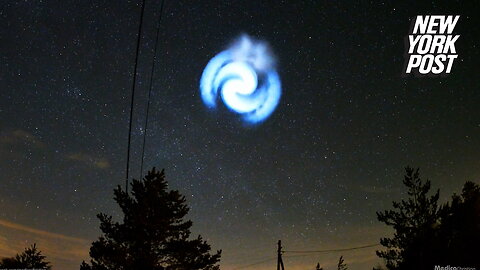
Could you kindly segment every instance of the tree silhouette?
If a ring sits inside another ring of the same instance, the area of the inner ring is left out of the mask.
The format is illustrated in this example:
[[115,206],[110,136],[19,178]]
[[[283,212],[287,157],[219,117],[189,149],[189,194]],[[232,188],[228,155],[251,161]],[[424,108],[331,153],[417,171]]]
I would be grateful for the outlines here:
[[323,270],[323,268],[321,268],[319,263],[317,263],[316,270]]
[[421,181],[418,169],[406,168],[406,174],[403,182],[408,189],[408,199],[393,203],[394,210],[389,210],[377,213],[378,220],[394,228],[393,238],[382,238],[380,243],[388,249],[384,251],[377,251],[377,255],[385,260],[387,269],[398,270],[434,269],[436,265],[443,266],[447,265],[480,268],[480,259],[478,255],[478,243],[480,243],[480,187],[472,182],[466,182],[460,196],[453,194],[451,202],[438,206],[439,191],[429,197],[430,181]]
[[377,212],[377,217],[379,221],[384,222],[387,226],[392,226],[395,231],[393,238],[381,238],[380,243],[388,249],[385,251],[376,251],[378,256],[385,259],[386,267],[391,270],[400,269],[429,269],[432,262],[435,252],[430,244],[434,239],[434,227],[438,225],[440,208],[438,206],[439,190],[432,196],[427,196],[430,189],[430,181],[423,182],[419,175],[419,170],[407,167],[405,176],[403,182],[408,189],[408,199],[400,202],[393,202],[393,206],[395,210],[389,210],[382,212]]
[[123,223],[114,222],[111,216],[104,214],[97,215],[101,222],[100,228],[103,233],[97,241],[93,242],[90,251],[90,264],[83,262],[80,268],[82,270],[172,270],[201,269],[208,270],[219,269],[218,264],[222,251],[217,251],[215,255],[210,254],[210,245],[199,236],[190,241],[190,228],[193,222],[184,219],[189,210],[185,198],[176,190],[167,191],[168,186],[163,169],[160,173],[153,168],[142,180],[133,180],[131,184],[131,194],[126,193],[119,185],[114,191],[114,198],[124,214]]
[[43,269],[50,270],[51,268],[50,262],[46,261],[46,256],[42,255],[41,252],[37,249],[36,244],[35,244],[25,249],[22,253],[18,254],[14,257],[8,258],[3,258],[0,262],[0,268],[5,269]]
[[0,268],[3,269],[19,269],[22,267],[23,267],[19,262],[15,260],[15,257],[5,257],[7,258],[2,258],[0,262]]
[[347,266],[344,262],[343,256],[340,256],[339,261],[337,265],[337,270],[346,270],[348,269]]
[[454,194],[452,197],[452,201],[446,205],[441,213],[441,224],[438,228],[437,241],[435,244],[439,250],[438,259],[441,264],[446,265],[453,265],[467,267],[474,267],[480,270],[480,260],[478,254],[480,239],[480,186],[472,182],[466,182],[463,187],[461,196]]

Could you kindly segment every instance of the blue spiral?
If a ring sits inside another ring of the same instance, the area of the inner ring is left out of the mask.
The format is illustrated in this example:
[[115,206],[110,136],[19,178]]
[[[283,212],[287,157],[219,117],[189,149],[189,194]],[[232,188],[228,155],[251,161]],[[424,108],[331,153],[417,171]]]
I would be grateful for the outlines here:
[[210,60],[203,72],[200,82],[200,90],[202,99],[205,105],[209,108],[216,108],[220,96],[222,101],[228,109],[240,115],[243,120],[248,123],[253,124],[261,122],[265,120],[273,113],[279,102],[281,94],[281,84],[279,76],[274,67],[275,61],[266,44],[260,41],[252,40],[249,36],[243,35],[228,49],[220,53]]

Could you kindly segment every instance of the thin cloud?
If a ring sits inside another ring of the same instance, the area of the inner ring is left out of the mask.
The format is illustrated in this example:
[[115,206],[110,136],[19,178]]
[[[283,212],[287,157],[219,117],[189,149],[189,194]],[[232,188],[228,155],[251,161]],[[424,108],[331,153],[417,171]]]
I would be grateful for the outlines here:
[[24,225],[0,219],[0,257],[10,257],[21,252],[27,247],[36,242],[39,249],[52,263],[54,270],[67,269],[77,269],[82,261],[88,258],[88,252],[90,244],[89,240],[84,239],[38,229]]
[[33,146],[37,148],[45,148],[46,145],[37,137],[31,133],[25,130],[21,129],[14,129],[16,130],[11,130],[0,134],[0,144],[14,145],[18,145],[22,144],[29,145]]
[[45,237],[50,238],[61,240],[83,243],[88,242],[88,240],[80,238],[73,237],[51,232],[40,230],[34,228],[19,224],[0,219],[0,226],[6,227],[11,229],[18,230],[35,234]]
[[108,160],[104,158],[97,158],[87,154],[83,153],[74,153],[67,155],[67,159],[75,161],[80,162],[86,165],[94,167],[100,169],[106,169],[110,167],[110,164]]

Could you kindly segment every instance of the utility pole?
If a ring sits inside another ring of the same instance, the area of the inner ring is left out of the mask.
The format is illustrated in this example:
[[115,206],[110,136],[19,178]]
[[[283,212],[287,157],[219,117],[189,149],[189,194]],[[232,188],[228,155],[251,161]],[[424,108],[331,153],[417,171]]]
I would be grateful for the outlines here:
[[284,266],[282,258],[282,251],[281,240],[279,240],[278,243],[278,247],[277,252],[278,256],[277,265],[277,270],[284,270]]

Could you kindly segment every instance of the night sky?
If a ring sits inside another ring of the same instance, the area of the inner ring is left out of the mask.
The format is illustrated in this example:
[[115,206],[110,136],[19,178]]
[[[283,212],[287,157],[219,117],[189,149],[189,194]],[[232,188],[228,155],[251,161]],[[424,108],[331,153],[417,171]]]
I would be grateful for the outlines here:
[[[421,167],[421,174],[432,181],[433,188],[440,188],[442,201],[459,191],[466,180],[480,182],[480,157],[479,2],[451,1],[445,3],[410,1],[369,2],[303,1],[173,1],[166,0],[162,13],[147,132],[144,168],[165,168],[170,187],[177,189],[187,197],[194,234],[201,233],[215,249],[223,249],[221,264],[223,269],[233,269],[276,257],[276,240],[281,239],[286,250],[314,250],[344,248],[373,244],[391,231],[376,220],[375,212],[391,207],[391,201],[406,195],[402,183],[404,166]],[[132,81],[141,1],[45,1],[1,1],[0,10],[0,256],[12,256],[34,241],[54,264],[54,269],[77,270],[82,260],[87,259],[89,246],[100,234],[96,213],[121,214],[113,199],[113,187],[124,184]],[[208,61],[243,33],[268,42],[277,59],[277,69],[282,82],[282,96],[276,111],[264,123],[248,126],[226,109],[208,110],[200,99],[199,80]],[[415,16],[429,14],[461,15],[454,32],[461,35],[456,45],[459,56],[449,77],[419,78],[403,75],[405,44],[411,21]],[[146,0],[133,115],[131,177],[139,178],[142,141],[156,30],[161,1]],[[341,254],[351,270],[370,269],[378,263],[373,247],[356,251],[284,258],[286,269],[313,269],[318,261],[327,269],[332,269]],[[275,259],[246,269],[274,269]]]

